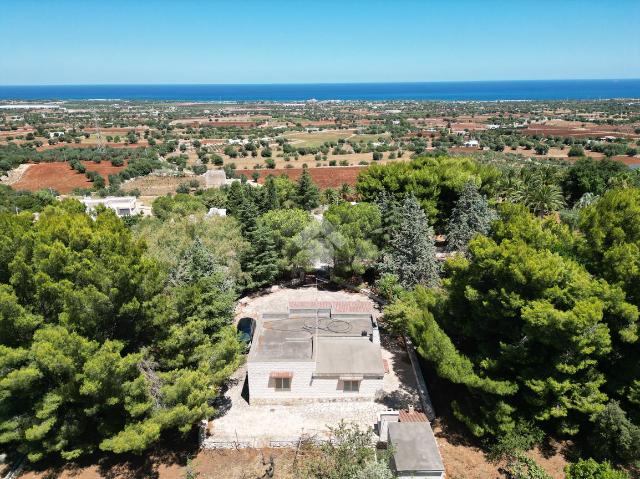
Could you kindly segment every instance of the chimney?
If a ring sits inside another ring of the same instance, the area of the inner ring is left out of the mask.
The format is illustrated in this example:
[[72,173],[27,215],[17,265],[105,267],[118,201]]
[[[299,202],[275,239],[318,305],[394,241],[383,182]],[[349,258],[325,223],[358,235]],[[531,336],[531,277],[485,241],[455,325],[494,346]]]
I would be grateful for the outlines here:
[[414,407],[413,405],[409,405],[408,407],[408,411],[410,414],[414,413]]

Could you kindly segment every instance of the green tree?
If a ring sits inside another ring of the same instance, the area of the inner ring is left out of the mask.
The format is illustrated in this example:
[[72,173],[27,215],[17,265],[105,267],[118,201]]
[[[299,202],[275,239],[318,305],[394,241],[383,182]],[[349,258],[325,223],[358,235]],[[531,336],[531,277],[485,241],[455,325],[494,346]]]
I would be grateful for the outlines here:
[[332,259],[334,276],[338,279],[349,279],[354,276],[361,275],[369,268],[373,266],[379,255],[379,251],[376,245],[376,235],[381,225],[380,211],[375,205],[364,203],[353,205],[345,203],[331,205],[324,216],[324,226],[323,239]]
[[264,224],[259,224],[247,232],[247,237],[251,246],[244,260],[244,269],[250,276],[249,288],[256,288],[271,284],[277,278],[279,273],[278,262],[278,257],[275,244],[270,232]]
[[312,220],[308,212],[300,209],[275,209],[266,213],[259,218],[258,223],[266,233],[272,237],[274,245],[278,258],[278,269],[282,272],[287,272],[293,275],[309,270],[313,267],[311,251],[308,247],[309,239],[306,235]]
[[405,200],[399,213],[399,224],[396,230],[392,232],[392,237],[384,254],[381,266],[382,271],[396,276],[403,287],[411,288],[418,284],[433,286],[437,284],[439,270],[435,256],[434,233],[428,222],[426,215],[414,197],[409,195]]
[[433,157],[416,159],[409,162],[393,162],[385,165],[375,164],[363,170],[358,177],[356,188],[363,201],[374,202],[384,192],[401,203],[406,195],[413,194],[417,199],[430,220],[435,223],[436,229],[442,226],[449,217],[461,190],[467,182],[472,181],[482,185],[481,190],[491,196],[500,174],[496,168],[478,163],[466,158]]
[[609,159],[604,159],[596,160],[589,157],[578,159],[569,169],[565,178],[562,183],[562,187],[564,192],[571,204],[579,200],[584,194],[589,193],[596,195],[602,195],[609,187],[611,180],[629,169],[623,163]]
[[582,146],[578,145],[572,145],[568,153],[569,158],[570,157],[584,157],[585,155],[584,149]]
[[296,203],[304,210],[309,211],[320,205],[320,195],[318,187],[313,182],[310,174],[307,168],[303,168],[303,172],[298,181],[296,195]]
[[207,209],[203,202],[198,198],[184,193],[180,193],[173,196],[160,196],[155,199],[152,204],[152,211],[154,215],[162,220],[166,220],[171,216],[186,216],[192,214],[205,213]]
[[613,338],[634,334],[638,316],[637,308],[627,303],[621,290],[593,277],[576,261],[560,254],[566,229],[550,221],[544,222],[516,207],[506,207],[491,237],[477,237],[470,242],[468,259],[457,257],[447,262],[444,289],[436,293],[419,289],[412,295],[402,297],[392,311],[396,317],[404,317],[421,355],[436,368],[438,375],[453,383],[463,385],[466,391],[453,405],[454,413],[477,435],[499,435],[513,429],[518,420],[531,420],[543,427],[555,428],[563,433],[575,434],[584,420],[604,407],[608,397],[602,390],[606,382],[607,357],[612,351]]
[[625,412],[620,406],[618,401],[610,401],[603,410],[596,412],[591,419],[594,424],[593,430],[589,436],[589,440],[596,457],[615,461],[619,463],[625,463],[629,464],[640,460],[640,428],[629,420]]
[[492,221],[497,218],[497,214],[488,205],[486,198],[479,193],[475,183],[470,182],[465,185],[455,206],[451,217],[448,224],[447,246],[450,251],[458,251],[466,253],[469,241],[477,234],[486,235],[489,233]]
[[197,259],[198,244],[180,260],[180,284],[170,285],[165,270],[146,254],[144,243],[133,240],[129,231],[110,209],[98,209],[94,219],[85,214],[83,205],[75,201],[67,201],[45,208],[37,222],[24,222],[23,214],[1,218],[12,240],[3,252],[0,298],[0,437],[1,447],[25,453],[32,462],[56,455],[68,461],[99,450],[117,452],[143,452],[168,431],[188,433],[196,422],[214,412],[209,404],[230,372],[226,364],[237,365],[240,344],[229,322],[234,296],[223,273],[195,274],[196,268],[185,263],[208,264]]
[[262,206],[262,211],[265,212],[272,210],[278,209],[280,206],[280,199],[278,195],[278,189],[277,184],[275,179],[272,175],[268,175],[265,181]]
[[580,460],[576,463],[570,464],[565,467],[566,479],[630,479],[630,476],[626,472],[614,470],[608,462],[598,463],[592,458],[585,460]]
[[179,260],[197,238],[212,255],[218,264],[225,268],[231,279],[236,283],[242,281],[242,275],[239,258],[248,250],[249,244],[242,236],[238,222],[232,217],[220,217],[214,216],[210,218],[200,214],[193,218],[182,216],[172,216],[167,222],[153,217],[145,218],[134,227],[132,232],[135,238],[145,241],[148,247],[144,254],[155,262],[167,273],[176,268]]

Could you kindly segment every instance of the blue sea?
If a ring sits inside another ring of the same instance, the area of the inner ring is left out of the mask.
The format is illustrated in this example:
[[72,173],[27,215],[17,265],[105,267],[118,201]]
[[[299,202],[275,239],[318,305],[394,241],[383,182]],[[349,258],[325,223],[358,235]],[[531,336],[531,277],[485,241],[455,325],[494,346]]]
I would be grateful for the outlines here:
[[602,99],[625,98],[640,98],[640,79],[615,80],[565,80],[509,81],[445,82],[400,83],[334,83],[300,84],[159,84],[147,85],[140,84],[94,85],[50,85],[0,86],[0,100],[81,100],[95,99],[203,101],[295,101],[315,99],[320,100],[436,100],[459,101],[526,100]]

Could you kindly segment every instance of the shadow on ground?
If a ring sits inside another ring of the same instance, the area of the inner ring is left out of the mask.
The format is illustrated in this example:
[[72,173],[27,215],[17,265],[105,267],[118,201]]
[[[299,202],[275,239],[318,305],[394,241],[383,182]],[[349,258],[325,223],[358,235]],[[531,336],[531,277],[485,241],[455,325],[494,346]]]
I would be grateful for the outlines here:
[[196,438],[189,437],[180,441],[178,437],[166,442],[163,446],[139,455],[126,454],[120,455],[96,455],[90,456],[80,461],[63,463],[62,461],[33,464],[25,468],[25,473],[32,472],[38,475],[39,479],[56,479],[62,476],[69,477],[95,477],[95,473],[89,473],[90,469],[96,470],[100,477],[106,479],[157,479],[161,478],[160,469],[175,466],[182,467],[186,466],[188,459],[195,456],[198,452],[197,447],[185,447],[185,444],[197,444]]
[[390,392],[386,392],[375,400],[375,401],[395,410],[406,409],[410,406],[413,406],[420,411],[421,405],[418,393],[415,384],[415,378],[408,354],[402,341],[389,334],[385,333],[381,335],[381,346],[391,353],[391,360],[395,374],[400,380],[397,390]]

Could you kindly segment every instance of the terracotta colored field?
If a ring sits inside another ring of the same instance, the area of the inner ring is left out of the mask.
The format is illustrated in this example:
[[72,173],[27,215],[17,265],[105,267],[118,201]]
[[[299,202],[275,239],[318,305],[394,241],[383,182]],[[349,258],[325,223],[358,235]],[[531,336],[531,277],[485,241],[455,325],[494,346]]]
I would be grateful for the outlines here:
[[[64,162],[54,162],[50,163],[31,164],[20,180],[11,186],[17,190],[23,190],[36,191],[40,189],[52,188],[63,195],[69,193],[75,188],[91,188],[92,184],[86,177],[86,176],[71,169],[68,163]],[[95,171],[104,177],[106,183],[108,183],[108,175],[116,173],[123,169],[125,166],[117,167],[112,166],[110,162],[102,162],[98,164],[90,161],[82,161],[88,171]]]
[[[95,139],[92,138],[90,142],[78,143],[79,144],[73,143],[70,144],[66,143],[59,143],[54,145],[44,144],[36,148],[37,151],[41,151],[65,147],[70,148],[95,148],[96,144]],[[115,143],[111,143],[105,142],[105,146],[110,148],[119,149],[134,149],[148,146],[147,140],[141,140],[135,144]]]
[[[353,186],[356,182],[358,175],[365,167],[357,166],[351,167],[330,167],[308,168],[310,174],[314,182],[321,188],[336,188],[346,183]],[[238,172],[247,176],[250,180],[254,171],[257,171],[260,175],[259,182],[263,183],[265,178],[269,175],[279,176],[284,174],[295,181],[301,176],[303,168],[292,168],[290,169],[272,169],[250,170],[242,170]]]

